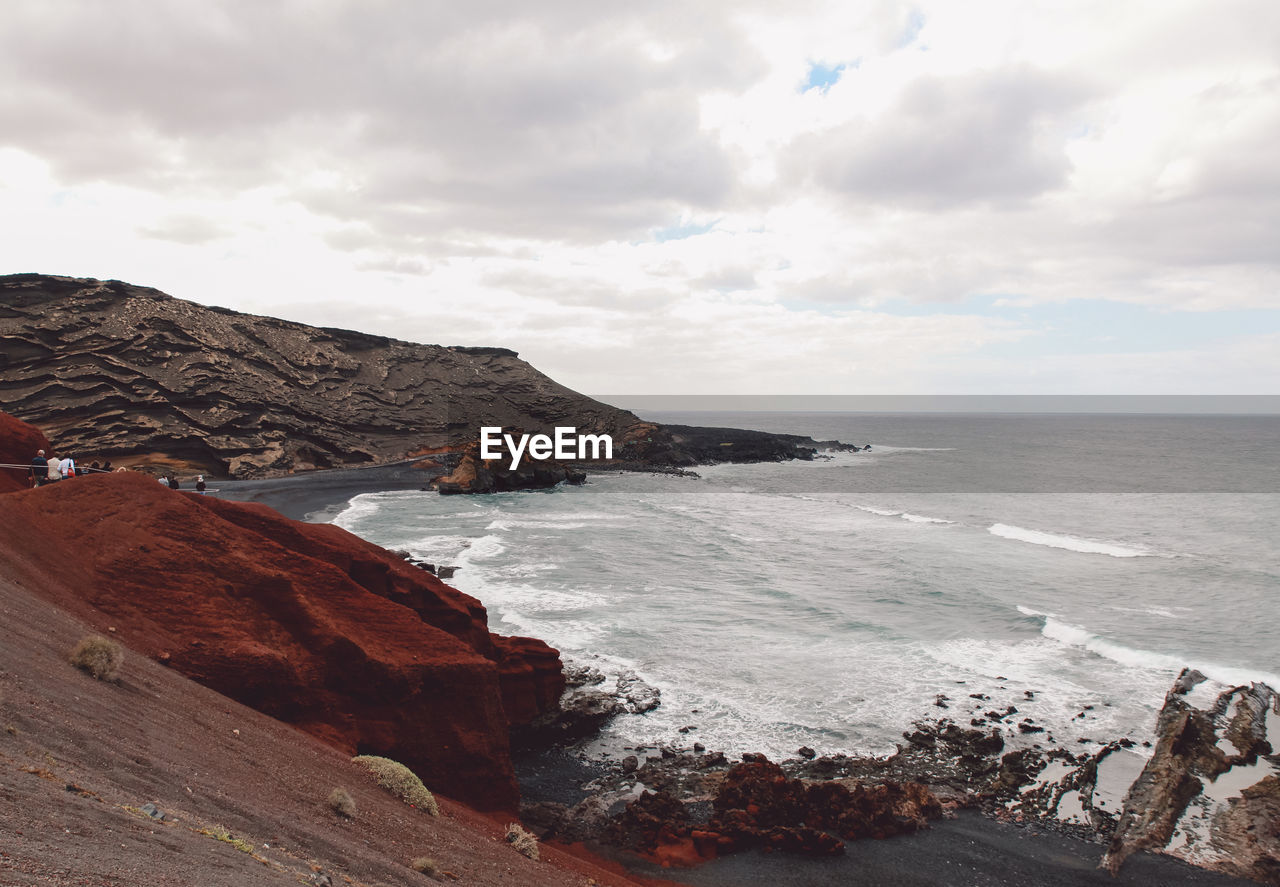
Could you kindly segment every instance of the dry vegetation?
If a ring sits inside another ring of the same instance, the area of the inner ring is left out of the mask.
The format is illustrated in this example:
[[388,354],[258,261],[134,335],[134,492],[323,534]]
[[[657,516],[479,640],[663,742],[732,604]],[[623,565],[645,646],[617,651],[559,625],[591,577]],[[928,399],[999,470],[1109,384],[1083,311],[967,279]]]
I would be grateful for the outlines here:
[[539,851],[537,838],[518,823],[513,822],[508,825],[506,833],[506,840],[520,853],[533,860],[539,860]]
[[327,800],[328,807],[340,816],[349,819],[354,819],[357,814],[357,808],[354,800],[345,788],[337,787],[330,794]]
[[367,767],[374,776],[379,785],[387,789],[408,804],[423,810],[433,816],[438,815],[439,809],[434,797],[421,781],[408,767],[393,760],[378,756],[362,755],[351,759]]
[[433,859],[424,856],[415,858],[411,861],[410,866],[413,870],[428,876],[435,877],[438,871],[437,865]]
[[124,658],[123,648],[117,642],[98,635],[84,637],[69,654],[70,663],[101,681],[117,681]]

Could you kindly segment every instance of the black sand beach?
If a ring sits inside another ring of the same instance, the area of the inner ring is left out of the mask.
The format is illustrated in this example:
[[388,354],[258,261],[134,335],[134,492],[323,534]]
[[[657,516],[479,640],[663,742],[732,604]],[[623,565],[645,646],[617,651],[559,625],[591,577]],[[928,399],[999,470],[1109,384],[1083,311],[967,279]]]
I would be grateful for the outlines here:
[[[668,879],[696,887],[847,887],[994,887],[1001,884],[1022,887],[1086,887],[1092,885],[1246,885],[1254,883],[1192,866],[1172,857],[1149,853],[1133,854],[1115,879],[1097,867],[1105,846],[1036,825],[1003,822],[972,811],[961,811],[956,819],[935,822],[925,831],[910,836],[848,843],[846,855],[832,859],[814,859],[787,854],[751,852],[723,858],[693,869],[662,868],[624,853],[615,858],[638,875]],[[350,498],[362,493],[424,488],[430,478],[405,463],[362,469],[336,469],[262,480],[222,481],[211,485],[222,498],[263,503],[296,520],[326,521],[341,511]],[[523,791],[548,795],[530,800],[554,799],[560,792],[546,790],[558,780],[567,784],[582,782],[585,768],[563,755],[537,756],[540,772],[535,780],[521,773]],[[547,771],[548,761],[560,760],[559,773]]]
[[848,843],[845,856],[832,859],[801,859],[787,854],[754,852],[720,859],[695,869],[680,870],[632,865],[638,875],[659,876],[697,887],[734,887],[738,885],[768,885],[772,887],[979,887],[1082,887],[1086,885],[1241,885],[1253,883],[1191,866],[1171,857],[1145,853],[1131,856],[1115,879],[1097,867],[1104,848],[1098,844],[1038,828],[999,822],[972,811],[961,811],[956,819],[936,822],[927,830],[910,836]]
[[424,489],[436,474],[412,468],[408,461],[365,468],[347,468],[315,471],[274,478],[246,480],[222,480],[208,484],[214,495],[233,501],[257,502],[268,505],[290,518],[318,522],[327,521],[342,510],[350,499],[359,494],[383,491]]

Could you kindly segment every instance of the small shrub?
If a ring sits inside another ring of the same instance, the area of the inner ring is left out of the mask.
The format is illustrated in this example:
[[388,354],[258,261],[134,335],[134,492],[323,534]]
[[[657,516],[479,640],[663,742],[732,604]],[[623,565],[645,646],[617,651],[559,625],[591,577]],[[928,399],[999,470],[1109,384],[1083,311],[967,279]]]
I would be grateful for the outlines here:
[[348,819],[355,819],[357,810],[354,800],[345,788],[337,787],[332,791],[327,800],[328,806],[338,815]]
[[533,860],[539,860],[539,851],[537,838],[518,823],[513,822],[507,826],[506,839],[518,852]]
[[379,785],[389,790],[406,803],[419,808],[434,816],[439,814],[438,804],[431,793],[408,767],[393,760],[379,756],[361,755],[351,760],[368,768],[375,777]]
[[71,652],[69,658],[71,663],[99,680],[108,681],[116,681],[124,659],[123,649],[117,642],[98,635],[92,635],[82,639]]
[[411,861],[410,867],[417,872],[433,877],[438,873],[437,865],[433,859],[426,857],[417,857]]

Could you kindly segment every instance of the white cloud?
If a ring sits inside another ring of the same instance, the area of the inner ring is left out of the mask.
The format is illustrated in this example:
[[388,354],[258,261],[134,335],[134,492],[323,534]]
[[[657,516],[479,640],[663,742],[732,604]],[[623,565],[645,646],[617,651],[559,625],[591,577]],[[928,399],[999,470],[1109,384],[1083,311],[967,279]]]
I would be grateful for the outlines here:
[[[960,380],[995,391],[1033,382],[1051,391],[1104,383],[1093,367],[1116,366],[1109,384],[1192,390],[1207,377],[1187,354],[1216,361],[1211,378],[1225,390],[1255,390],[1265,353],[1244,340],[1138,351],[1115,335],[1110,356],[1037,353],[999,359],[996,343],[1040,340],[1034,325],[965,312],[975,297],[1028,306],[1087,298],[1201,313],[1280,308],[1280,173],[1271,156],[1280,137],[1280,8],[1263,0],[1145,3],[869,2],[592,4],[567,0],[535,4],[414,2],[43,2],[12,0],[0,9],[7,42],[0,73],[0,269],[122,278],[202,302],[421,340],[511,346],[566,383],[592,391],[931,391]],[[813,64],[845,69],[827,90],[801,90]]]

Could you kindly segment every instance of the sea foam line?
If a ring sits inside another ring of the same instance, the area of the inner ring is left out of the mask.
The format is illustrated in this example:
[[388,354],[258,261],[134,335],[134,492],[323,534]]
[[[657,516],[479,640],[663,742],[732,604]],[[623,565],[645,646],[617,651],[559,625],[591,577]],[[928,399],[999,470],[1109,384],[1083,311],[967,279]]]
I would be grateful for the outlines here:
[[1139,548],[1028,529],[996,522],[988,528],[988,532],[996,536],[1022,542],[1077,552],[1101,554],[1121,558],[1152,556],[1152,552]]
[[953,524],[954,521],[892,510],[876,508],[871,506],[855,505],[854,507],[862,511],[880,516],[891,517],[897,517],[912,523],[939,524]]
[[1280,676],[1264,671],[1190,660],[1182,657],[1130,647],[1095,634],[1083,627],[1063,621],[1053,615],[1018,605],[1017,610],[1025,615],[1043,619],[1041,635],[1063,645],[1083,649],[1123,665],[1136,668],[1167,671],[1177,673],[1185,667],[1194,668],[1213,680],[1228,686],[1239,686],[1257,682],[1265,683],[1274,688],[1280,685]]

